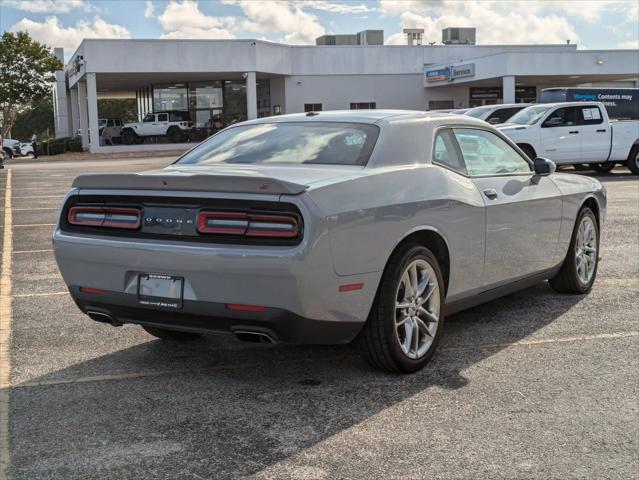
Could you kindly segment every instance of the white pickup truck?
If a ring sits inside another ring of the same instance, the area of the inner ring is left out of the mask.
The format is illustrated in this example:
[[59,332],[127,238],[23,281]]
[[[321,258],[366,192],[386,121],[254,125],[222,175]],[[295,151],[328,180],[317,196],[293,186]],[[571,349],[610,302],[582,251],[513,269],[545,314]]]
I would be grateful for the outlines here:
[[599,102],[563,102],[536,105],[523,109],[497,128],[514,142],[531,158],[538,156],[551,159],[559,165],[572,164],[579,169],[583,169],[585,164],[601,172],[609,171],[617,164],[625,164],[635,175],[639,175],[639,121],[633,120],[610,121],[604,105]]

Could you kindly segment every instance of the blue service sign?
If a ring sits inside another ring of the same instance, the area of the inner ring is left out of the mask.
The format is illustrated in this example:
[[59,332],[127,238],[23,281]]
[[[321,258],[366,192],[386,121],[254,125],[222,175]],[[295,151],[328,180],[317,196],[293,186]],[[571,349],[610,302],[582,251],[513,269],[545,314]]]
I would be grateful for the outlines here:
[[446,80],[450,78],[450,67],[445,67],[445,68],[427,71],[425,75],[427,81],[435,81]]

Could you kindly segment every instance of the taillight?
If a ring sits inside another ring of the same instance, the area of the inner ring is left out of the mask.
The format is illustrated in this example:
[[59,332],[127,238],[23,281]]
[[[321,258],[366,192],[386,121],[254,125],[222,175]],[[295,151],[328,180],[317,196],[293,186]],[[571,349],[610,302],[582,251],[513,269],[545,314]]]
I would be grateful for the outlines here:
[[258,214],[239,212],[199,212],[197,227],[199,233],[209,234],[238,235],[252,237],[287,238],[297,238],[300,233],[300,226],[297,216],[289,214],[272,213],[266,214]]
[[78,206],[70,208],[67,218],[68,223],[72,225],[83,226],[91,226],[108,228],[129,229],[139,229],[141,220],[141,213],[139,209],[133,208],[109,207]]

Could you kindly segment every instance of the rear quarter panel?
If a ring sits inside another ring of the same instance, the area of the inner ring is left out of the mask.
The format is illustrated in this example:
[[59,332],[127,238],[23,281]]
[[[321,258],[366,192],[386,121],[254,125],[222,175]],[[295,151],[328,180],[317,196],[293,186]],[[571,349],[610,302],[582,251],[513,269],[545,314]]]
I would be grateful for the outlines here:
[[335,272],[342,276],[382,271],[395,247],[411,233],[421,230],[434,230],[444,238],[449,250],[450,266],[449,296],[478,287],[481,283],[485,245],[485,213],[483,200],[471,180],[439,166],[421,165],[421,166],[374,169],[370,175],[309,191],[308,195],[327,216],[333,261]]
[[599,181],[590,177],[565,173],[552,174],[551,178],[562,193],[562,219],[558,247],[560,250],[561,258],[565,257],[571,238],[577,215],[580,209],[588,199],[592,198],[596,201],[598,208],[600,229],[605,219],[607,204],[606,191]]

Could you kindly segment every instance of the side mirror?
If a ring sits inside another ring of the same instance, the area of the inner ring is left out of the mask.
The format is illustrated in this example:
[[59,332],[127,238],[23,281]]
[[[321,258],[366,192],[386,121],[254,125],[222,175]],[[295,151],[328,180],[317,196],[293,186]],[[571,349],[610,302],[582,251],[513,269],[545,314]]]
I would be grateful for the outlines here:
[[488,119],[488,123],[492,124],[493,125],[497,124],[502,123],[499,118],[495,117]]
[[544,158],[538,157],[533,160],[534,171],[536,175],[541,176],[547,176],[555,172],[557,167],[555,163],[551,160]]

